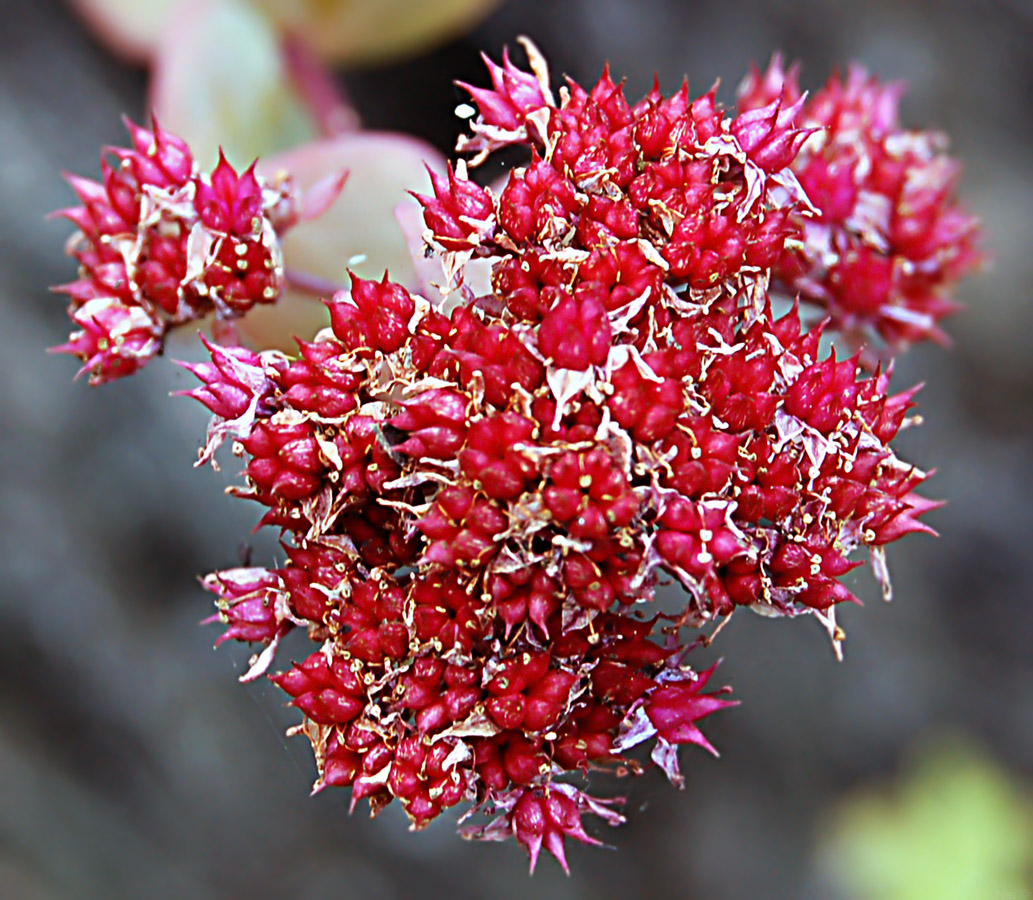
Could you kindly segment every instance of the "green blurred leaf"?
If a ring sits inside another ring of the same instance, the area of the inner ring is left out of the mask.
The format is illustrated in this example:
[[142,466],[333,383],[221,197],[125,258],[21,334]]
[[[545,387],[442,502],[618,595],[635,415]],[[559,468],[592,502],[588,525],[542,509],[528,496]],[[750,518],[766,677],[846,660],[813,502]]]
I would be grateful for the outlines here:
[[146,63],[153,54],[166,18],[177,0],[69,0],[70,4],[98,37],[119,55],[134,62]]
[[[326,59],[348,63],[376,62],[410,54],[461,33],[485,15],[500,0],[333,0],[246,0],[252,7],[264,11],[279,27],[291,29],[307,41]],[[97,35],[120,55],[138,62],[148,62],[164,42],[176,0],[71,0],[72,4]]]
[[897,785],[889,788],[864,788],[848,797],[836,811],[832,828],[822,851],[848,896],[863,900],[1028,900],[1033,894],[1029,878],[1033,855],[1033,807],[1026,789],[985,754],[958,740],[942,740],[924,750]]
[[177,5],[169,17],[158,43],[150,99],[152,108],[162,126],[186,139],[202,167],[214,165],[220,145],[235,167],[247,166],[256,156],[265,157],[314,138],[317,128],[287,79],[275,29],[264,15],[241,0],[197,0]]
[[265,9],[273,19],[301,35],[321,55],[328,59],[352,63],[378,62],[409,54],[462,33],[485,15],[500,0],[365,0],[251,0],[257,5]]

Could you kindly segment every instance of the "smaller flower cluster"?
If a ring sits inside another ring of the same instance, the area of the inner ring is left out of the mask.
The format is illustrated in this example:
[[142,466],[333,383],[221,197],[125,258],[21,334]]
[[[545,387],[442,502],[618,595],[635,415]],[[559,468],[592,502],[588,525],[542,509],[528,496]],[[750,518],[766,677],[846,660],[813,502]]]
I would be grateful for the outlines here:
[[770,119],[770,103],[779,100],[797,112],[797,124],[813,131],[791,166],[814,208],[798,218],[802,240],[774,266],[773,275],[790,293],[824,308],[836,327],[859,346],[877,334],[892,350],[922,339],[947,340],[939,320],[958,309],[948,296],[953,286],[980,262],[976,220],[961,209],[954,196],[961,165],[946,154],[946,137],[934,132],[904,130],[897,114],[902,85],[882,83],[859,66],[850,66],[845,77],[835,75],[810,100],[801,95],[796,64],[787,70],[777,55],[763,74],[755,68],[739,88],[739,106],[744,115]]
[[78,280],[56,289],[70,296],[69,315],[78,331],[54,351],[75,355],[84,363],[80,373],[89,372],[92,385],[133,374],[161,352],[169,329],[215,314],[216,326],[223,326],[258,303],[274,303],[282,293],[284,275],[279,235],[297,219],[297,203],[288,178],[270,184],[254,172],[254,165],[239,174],[223,157],[210,175],[202,173],[184,141],[156,126],[151,132],[126,120],[133,147],[108,149],[101,158],[101,181],[67,176],[82,205],[56,212],[78,227],[68,246],[80,267]]

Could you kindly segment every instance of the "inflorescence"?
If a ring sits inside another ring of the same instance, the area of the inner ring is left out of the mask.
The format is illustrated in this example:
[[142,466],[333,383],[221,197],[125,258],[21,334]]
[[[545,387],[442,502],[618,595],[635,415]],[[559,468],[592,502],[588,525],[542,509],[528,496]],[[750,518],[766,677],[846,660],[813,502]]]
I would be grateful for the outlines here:
[[[940,334],[937,322],[952,309],[945,292],[977,259],[974,223],[953,204],[956,169],[936,136],[901,131],[896,116],[897,91],[854,69],[809,100],[778,61],[744,81],[737,113],[722,111],[712,91],[693,100],[686,86],[667,97],[658,88],[631,105],[606,71],[589,91],[570,80],[554,94],[544,60],[527,43],[531,71],[487,61],[491,87],[465,86],[478,109],[458,149],[473,158],[432,176],[433,194],[423,197],[426,249],[443,264],[441,292],[425,298],[392,281],[359,279],[327,301],[331,325],[291,356],[211,344],[211,362],[188,366],[203,384],[189,393],[214,412],[202,460],[227,439],[246,462],[245,483],[233,492],[264,507],[263,524],[280,530],[286,562],[278,568],[240,567],[208,575],[227,638],[264,645],[245,679],[265,673],[284,634],[301,627],[316,646],[311,655],[272,677],[301,713],[319,773],[314,788],[347,787],[376,811],[397,798],[417,829],[461,803],[467,838],[517,838],[535,863],[542,846],[564,863],[564,837],[597,844],[581,824],[585,813],[618,824],[614,802],[588,795],[583,777],[596,770],[639,774],[644,744],[673,783],[681,784],[676,747],[688,743],[712,750],[697,723],[733,701],[687,660],[706,634],[742,605],[768,616],[814,615],[840,644],[835,605],[855,599],[840,578],[868,555],[888,594],[884,545],[925,526],[919,518],[937,504],[916,493],[927,476],[889,446],[908,419],[913,390],[890,394],[888,374],[860,354],[841,360],[821,342],[834,332],[854,343],[878,334],[882,350]],[[97,185],[74,181],[85,206],[66,213],[84,232],[76,251],[85,275],[69,289],[81,334],[68,344],[101,382],[148,359],[165,328],[209,311],[230,316],[277,294],[280,267],[274,237],[284,192],[220,168],[205,181],[172,136],[133,129],[135,149]],[[496,191],[470,180],[468,168],[513,144],[529,154]],[[678,608],[655,602],[658,587],[673,579],[685,589]],[[242,260],[249,275],[222,288]],[[829,317],[816,325],[806,315],[815,306]]]
[[216,327],[234,340],[231,322],[259,303],[274,303],[284,291],[284,271],[279,235],[298,220],[298,200],[288,177],[269,183],[255,174],[253,166],[239,174],[222,156],[212,173],[203,175],[185,142],[156,125],[151,132],[126,120],[133,148],[106,148],[101,160],[102,180],[97,182],[76,176],[67,176],[82,205],[57,211],[79,228],[67,247],[80,265],[79,279],[56,290],[70,295],[69,315],[78,331],[54,351],[78,355],[93,385],[133,374],[162,352],[168,330],[213,315]]

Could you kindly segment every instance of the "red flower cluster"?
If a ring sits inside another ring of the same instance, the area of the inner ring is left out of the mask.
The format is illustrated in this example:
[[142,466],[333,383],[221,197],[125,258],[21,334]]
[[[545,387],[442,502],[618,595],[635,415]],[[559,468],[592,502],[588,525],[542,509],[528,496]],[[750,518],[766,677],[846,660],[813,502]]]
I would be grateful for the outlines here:
[[[796,176],[821,157],[808,143],[833,144],[819,110],[853,104],[890,165],[890,148],[904,147],[897,187],[913,200],[920,152],[884,127],[887,102],[871,82],[830,90],[809,105],[790,89],[753,79],[743,113],[727,117],[711,93],[692,100],[685,87],[668,97],[657,88],[633,105],[606,72],[589,91],[571,81],[554,97],[544,62],[529,45],[533,72],[488,63],[493,87],[470,89],[480,113],[460,147],[484,158],[500,146],[523,145],[530,156],[497,194],[470,181],[464,164],[433,180],[433,196],[421,197],[431,245],[450,279],[441,298],[418,297],[396,283],[358,280],[328,303],[333,326],[293,357],[213,348],[212,362],[192,369],[204,383],[192,393],[215,413],[204,458],[228,435],[247,462],[247,484],[236,491],[265,507],[263,522],[281,529],[287,562],[278,569],[237,569],[208,576],[229,638],[266,644],[246,678],[265,672],[281,635],[300,625],[318,648],[275,680],[299,710],[319,768],[316,788],[346,786],[376,809],[397,798],[417,829],[460,801],[496,819],[463,829],[470,838],[517,838],[535,862],[543,845],[563,863],[563,837],[592,842],[580,820],[588,812],[618,823],[619,814],[561,778],[597,769],[640,772],[630,748],[651,740],[653,759],[678,783],[677,744],[710,746],[695,723],[731,702],[705,689],[714,667],[698,673],[685,660],[701,629],[745,606],[767,615],[815,614],[839,641],[833,607],[853,597],[839,579],[866,549],[884,580],[883,545],[923,526],[918,518],[935,505],[914,493],[927,476],[895,455],[889,444],[903,425],[913,391],[890,395],[886,374],[865,375],[857,362],[819,354],[820,329],[804,330],[795,307],[776,317],[768,293],[769,274],[797,271],[812,240],[811,206]],[[678,616],[650,609],[664,578],[680,581],[688,598]],[[491,265],[491,290],[475,292],[468,265]],[[934,215],[927,244],[943,248],[950,230]]]
[[898,84],[883,84],[856,65],[844,77],[835,76],[811,99],[805,101],[799,89],[797,65],[786,71],[777,55],[763,74],[755,68],[740,86],[740,118],[752,115],[769,122],[773,104],[794,104],[800,125],[814,131],[791,166],[813,207],[813,214],[797,216],[803,239],[773,267],[773,275],[792,293],[823,307],[841,331],[859,345],[876,333],[892,350],[925,338],[946,340],[938,322],[957,308],[947,294],[982,258],[976,246],[977,224],[955,201],[955,186],[961,166],[945,153],[946,139],[941,133],[905,131],[898,121],[898,103],[903,88]]
[[67,343],[53,349],[80,357],[93,385],[132,374],[161,352],[168,329],[212,315],[220,325],[243,314],[255,304],[276,302],[283,290],[283,268],[278,234],[297,219],[296,202],[288,179],[270,185],[254,173],[254,166],[239,174],[222,157],[211,175],[202,175],[186,143],[156,126],[151,132],[126,120],[133,148],[108,148],[101,158],[101,182],[67,176],[82,205],[57,212],[78,227],[68,249],[80,264],[79,279],[58,289],[71,297],[69,315],[78,329]]

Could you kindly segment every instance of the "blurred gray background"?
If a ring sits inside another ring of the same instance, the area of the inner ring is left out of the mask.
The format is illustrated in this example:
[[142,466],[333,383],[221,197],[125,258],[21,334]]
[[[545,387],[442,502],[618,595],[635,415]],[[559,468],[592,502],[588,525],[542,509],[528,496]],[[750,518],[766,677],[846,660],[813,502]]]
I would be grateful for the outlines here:
[[[668,90],[686,73],[696,94],[720,76],[726,102],[752,59],[764,63],[775,48],[804,61],[804,85],[816,89],[833,66],[858,59],[885,78],[906,78],[905,121],[945,129],[966,166],[961,192],[982,219],[993,264],[961,289],[966,311],[949,321],[954,349],[918,348],[897,365],[898,386],[928,381],[919,398],[926,423],[900,442],[912,460],[940,471],[928,489],[951,502],[930,518],[942,538],[911,537],[890,549],[898,599],[885,606],[870,580],[857,580],[866,608],[844,610],[847,661],[836,664],[818,624],[737,616],[712,649],[743,705],[707,722],[722,759],[683,750],[687,789],[675,792],[656,771],[621,788],[629,797],[627,826],[601,836],[618,850],[570,848],[571,878],[547,860],[529,882],[524,854],[514,845],[471,846],[457,839],[447,815],[421,836],[409,834],[399,810],[349,817],[345,792],[306,796],[314,774],[307,743],[281,737],[295,717],[271,687],[236,685],[246,651],[211,648],[217,630],[197,627],[210,605],[194,574],[238,563],[238,548],[257,518],[255,508],[221,495],[238,470],[232,462],[220,473],[190,468],[207,417],[198,405],[164,396],[191,380],[162,359],[131,380],[95,390],[71,382],[73,362],[42,353],[68,333],[63,302],[46,289],[75,275],[61,248],[69,227],[42,218],[73,198],[57,173],[65,169],[93,176],[100,145],[123,142],[119,113],[142,116],[145,75],[112,59],[57,0],[0,0],[0,716],[0,898],[453,898],[842,898],[817,855],[827,811],[845,790],[894,773],[917,739],[947,732],[968,734],[1019,778],[1033,775],[1033,555],[1028,551],[1033,529],[1033,297],[1033,4],[1027,0],[830,3],[813,0],[555,0],[511,0],[466,38],[403,64],[343,76],[368,126],[420,133],[447,151],[456,136],[454,77],[480,83],[479,48],[496,54],[520,32],[534,36],[557,71],[592,80],[607,58],[637,99],[657,72]],[[257,539],[255,560],[266,561],[269,541]]]

